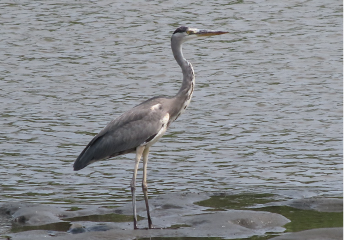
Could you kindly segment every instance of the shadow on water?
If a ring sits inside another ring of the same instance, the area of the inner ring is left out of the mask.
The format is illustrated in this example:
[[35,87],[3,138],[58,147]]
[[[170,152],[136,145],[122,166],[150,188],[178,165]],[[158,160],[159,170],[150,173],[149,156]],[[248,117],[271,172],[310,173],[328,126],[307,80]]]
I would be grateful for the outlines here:
[[53,223],[44,225],[34,226],[30,226],[22,225],[15,223],[12,224],[11,232],[14,233],[22,232],[24,231],[39,230],[56,231],[67,232],[69,229],[71,225],[71,223],[69,222],[59,222],[57,223]]

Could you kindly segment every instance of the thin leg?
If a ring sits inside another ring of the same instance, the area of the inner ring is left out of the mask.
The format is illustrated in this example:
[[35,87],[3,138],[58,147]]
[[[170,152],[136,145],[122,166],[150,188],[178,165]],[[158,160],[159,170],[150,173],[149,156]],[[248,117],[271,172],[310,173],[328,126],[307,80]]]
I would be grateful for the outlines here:
[[136,180],[137,172],[140,160],[143,152],[145,148],[144,146],[139,146],[141,147],[137,147],[136,151],[136,155],[135,166],[132,180],[130,186],[131,186],[132,200],[133,209],[134,225],[134,229],[138,229],[137,226],[137,221],[136,204],[136,196],[135,192],[136,188]]
[[152,223],[152,221],[150,215],[148,200],[148,194],[147,196],[148,191],[147,182],[147,165],[148,161],[149,147],[147,149],[146,147],[143,153],[143,173],[142,188],[144,195],[145,202],[146,206],[148,221],[148,228],[151,229],[153,228]]

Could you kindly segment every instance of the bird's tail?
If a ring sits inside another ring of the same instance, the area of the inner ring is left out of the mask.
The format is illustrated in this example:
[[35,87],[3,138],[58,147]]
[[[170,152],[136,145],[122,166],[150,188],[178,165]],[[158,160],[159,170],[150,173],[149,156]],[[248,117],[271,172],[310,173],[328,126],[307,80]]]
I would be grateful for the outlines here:
[[91,140],[90,142],[81,153],[75,161],[73,167],[75,172],[82,169],[92,163],[100,160],[109,158],[135,151],[137,143],[131,144],[133,145],[127,144],[115,144],[119,142],[116,134],[111,134],[102,131]]
[[82,169],[93,162],[95,161],[92,159],[92,155],[88,154],[87,153],[89,149],[90,146],[87,146],[81,153],[75,161],[73,167],[74,171],[77,171]]
[[[90,164],[99,160],[101,160],[110,157],[110,153],[109,148],[110,148],[112,144],[104,138],[104,135],[98,134],[91,141],[85,148],[78,157],[75,161],[73,167],[75,172],[81,169],[82,169]],[[111,155],[115,157],[115,154]]]

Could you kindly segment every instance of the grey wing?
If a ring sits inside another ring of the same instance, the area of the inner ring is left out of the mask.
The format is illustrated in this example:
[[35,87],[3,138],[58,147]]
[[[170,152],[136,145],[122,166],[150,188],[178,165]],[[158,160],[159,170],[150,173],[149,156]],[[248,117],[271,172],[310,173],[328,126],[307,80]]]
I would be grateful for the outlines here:
[[95,136],[78,157],[74,163],[74,170],[79,170],[96,161],[107,158],[135,151],[135,148],[153,139],[163,126],[161,120],[165,115],[162,111],[153,111],[149,108],[147,109],[133,108],[133,109],[123,114],[123,115],[109,123],[100,133]]

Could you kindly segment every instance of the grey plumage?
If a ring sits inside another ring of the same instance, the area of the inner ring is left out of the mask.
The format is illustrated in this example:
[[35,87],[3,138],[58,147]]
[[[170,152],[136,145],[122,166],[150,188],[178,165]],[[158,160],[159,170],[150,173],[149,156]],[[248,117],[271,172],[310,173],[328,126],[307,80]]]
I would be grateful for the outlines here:
[[151,137],[156,135],[162,127],[160,120],[166,112],[162,107],[153,111],[149,108],[161,102],[168,101],[169,99],[158,97],[148,100],[121,115],[121,116],[113,120],[99,133],[95,136],[78,157],[74,164],[74,170],[79,170],[96,161],[136,151],[136,147],[152,139]]
[[135,166],[132,180],[130,185],[132,194],[134,225],[134,229],[137,229],[136,204],[136,194],[135,196],[137,170],[141,157],[143,157],[143,176],[142,185],[146,206],[148,221],[148,227],[153,228],[149,210],[146,179],[147,175],[147,171],[148,155],[150,147],[163,136],[170,124],[178,118],[180,114],[184,111],[190,102],[194,90],[195,78],[193,67],[183,56],[182,51],[182,45],[185,41],[199,37],[217,35],[228,33],[220,31],[200,30],[183,26],[175,30],[171,38],[171,46],[173,54],[183,73],[183,81],[180,89],[174,97],[154,97],[136,106],[112,121],[99,133],[92,139],[78,157],[74,163],[74,170],[79,170],[96,161],[113,157],[132,152],[136,152]]

